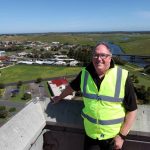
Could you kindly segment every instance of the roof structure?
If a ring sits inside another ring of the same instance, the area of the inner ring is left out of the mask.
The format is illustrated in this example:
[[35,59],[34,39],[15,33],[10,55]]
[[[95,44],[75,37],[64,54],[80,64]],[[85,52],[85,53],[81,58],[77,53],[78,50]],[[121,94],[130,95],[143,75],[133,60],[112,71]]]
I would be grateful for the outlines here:
[[[65,78],[58,78],[60,79],[56,79],[48,81],[48,85],[50,90],[51,95],[53,96],[57,96],[61,94],[61,93],[69,83],[68,82]],[[70,100],[74,98],[75,94],[75,92],[73,92],[72,95],[69,95],[64,98],[65,99],[66,99]]]
[[[0,149],[5,150],[64,150],[83,150],[84,133],[83,126],[83,121],[80,115],[83,107],[83,102],[78,100],[70,100],[72,101],[65,100],[55,105],[50,102],[49,98],[40,99],[34,99],[25,107],[5,124],[0,128]],[[132,128],[132,129],[128,136],[124,146],[124,150],[149,150],[150,144],[150,121],[149,117],[150,113],[150,105],[138,105],[138,113],[136,121]]]
[[56,86],[65,85],[69,84],[68,83],[68,81],[64,78],[60,78],[62,79],[57,79],[51,80],[52,84],[56,84]]
[[4,61],[9,60],[9,57],[7,56],[0,56],[0,61]]

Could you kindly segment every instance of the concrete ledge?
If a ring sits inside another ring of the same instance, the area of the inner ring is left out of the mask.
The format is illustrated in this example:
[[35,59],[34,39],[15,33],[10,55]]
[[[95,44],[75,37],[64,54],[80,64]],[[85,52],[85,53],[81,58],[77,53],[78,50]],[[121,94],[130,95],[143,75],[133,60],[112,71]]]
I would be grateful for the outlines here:
[[[52,142],[51,139],[55,135],[56,140],[61,138],[60,145],[66,142],[63,149],[66,149],[67,146],[71,146],[69,148],[77,142],[83,145],[83,138],[84,134],[83,125],[83,120],[81,116],[81,111],[84,106],[82,101],[72,100],[70,101],[66,100],[62,100],[60,103],[54,104],[51,103],[49,98],[42,99],[38,98],[31,102],[17,114],[5,124],[0,128],[0,149],[5,150],[42,150],[43,143],[44,143],[43,139],[43,134],[50,139],[47,143]],[[135,147],[139,144],[138,150],[140,150],[141,146],[145,150],[149,149],[150,141],[150,105],[138,105],[138,112],[136,120],[132,128],[126,143],[125,145],[126,149],[131,150]],[[71,144],[67,145],[73,135],[73,139]],[[45,133],[45,129],[47,129],[49,133]],[[74,143],[74,139],[78,141]],[[131,149],[129,147],[131,144]]]
[[30,148],[32,144],[40,134],[46,123],[43,112],[41,106],[39,102],[35,103],[31,102],[21,111],[17,114],[10,120],[0,128],[0,149],[7,150],[26,150]]
[[131,130],[131,134],[139,135],[144,136],[149,136],[150,138],[150,105],[138,105],[138,108],[136,120]]

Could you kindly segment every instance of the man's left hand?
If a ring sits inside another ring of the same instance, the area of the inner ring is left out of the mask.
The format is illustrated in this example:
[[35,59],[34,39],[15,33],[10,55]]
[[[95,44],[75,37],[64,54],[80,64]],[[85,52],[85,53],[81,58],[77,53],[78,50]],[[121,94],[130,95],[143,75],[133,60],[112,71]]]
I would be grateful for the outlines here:
[[122,148],[124,141],[118,134],[114,139],[114,150],[120,150]]

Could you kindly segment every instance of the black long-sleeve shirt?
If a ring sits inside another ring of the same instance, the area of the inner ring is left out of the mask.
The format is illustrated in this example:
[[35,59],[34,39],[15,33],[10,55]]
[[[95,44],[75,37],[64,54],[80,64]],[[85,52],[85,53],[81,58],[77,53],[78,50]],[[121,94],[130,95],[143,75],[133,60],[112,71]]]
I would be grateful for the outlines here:
[[[125,96],[123,102],[124,106],[127,112],[128,111],[133,111],[137,109],[136,98],[134,90],[134,87],[132,82],[129,76],[130,75],[128,75],[125,86]],[[90,74],[92,77],[94,81],[97,86],[98,90],[100,89],[101,82],[102,82],[105,76],[104,77],[100,79],[93,65],[93,63],[90,63],[86,68],[86,69]],[[81,74],[81,73],[82,72],[80,72],[75,79],[70,82],[70,85],[72,89],[76,91],[80,91]],[[114,64],[112,60],[110,67],[111,68],[115,67],[114,66]]]

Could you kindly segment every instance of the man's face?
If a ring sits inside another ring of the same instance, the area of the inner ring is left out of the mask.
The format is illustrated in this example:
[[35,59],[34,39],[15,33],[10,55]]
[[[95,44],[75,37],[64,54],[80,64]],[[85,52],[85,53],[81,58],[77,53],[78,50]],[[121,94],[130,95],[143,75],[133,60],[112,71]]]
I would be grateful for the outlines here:
[[111,59],[111,55],[112,55],[105,45],[99,45],[96,49],[94,53],[93,54],[92,61],[94,66],[97,71],[104,71],[108,69],[110,65]]

